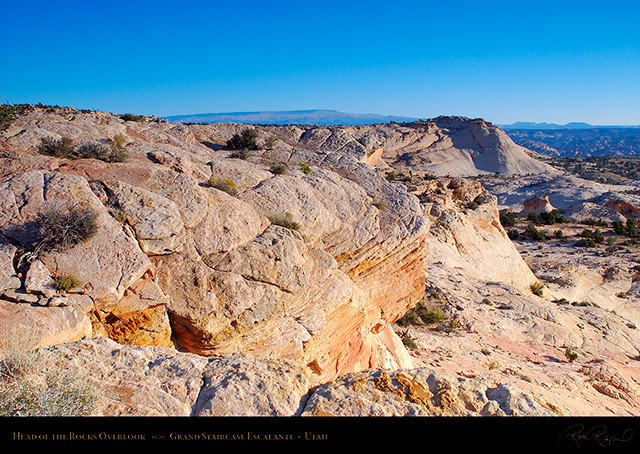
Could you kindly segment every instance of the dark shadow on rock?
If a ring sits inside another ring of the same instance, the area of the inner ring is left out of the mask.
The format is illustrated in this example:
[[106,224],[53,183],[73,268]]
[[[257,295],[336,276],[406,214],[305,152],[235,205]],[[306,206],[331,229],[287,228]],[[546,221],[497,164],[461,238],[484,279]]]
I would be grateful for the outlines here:
[[221,150],[225,150],[229,149],[226,147],[226,145],[217,144],[212,142],[207,141],[203,141],[202,144],[209,148],[213,150],[219,151]]

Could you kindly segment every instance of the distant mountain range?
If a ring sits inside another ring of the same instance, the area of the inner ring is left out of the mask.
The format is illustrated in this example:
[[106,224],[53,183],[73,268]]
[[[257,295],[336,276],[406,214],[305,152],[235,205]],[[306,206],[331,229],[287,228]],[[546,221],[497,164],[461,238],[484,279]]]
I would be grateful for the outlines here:
[[578,129],[584,129],[621,128],[640,128],[640,125],[593,125],[582,122],[573,122],[562,125],[553,123],[549,123],[543,122],[544,123],[528,122],[517,122],[509,125],[499,125],[502,129],[507,130],[558,130],[569,129],[573,130]]
[[354,125],[377,124],[393,122],[409,122],[417,120],[417,118],[387,115],[347,113],[331,110],[300,110],[298,111],[266,111],[222,113],[211,113],[171,116],[165,117],[169,122],[184,123],[230,123],[282,125],[287,124],[314,125],[326,126],[337,125]]

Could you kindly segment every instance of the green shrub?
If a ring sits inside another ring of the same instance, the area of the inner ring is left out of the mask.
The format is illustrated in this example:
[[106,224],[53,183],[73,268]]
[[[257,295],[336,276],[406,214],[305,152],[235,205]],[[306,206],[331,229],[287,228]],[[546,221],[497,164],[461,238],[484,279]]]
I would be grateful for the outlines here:
[[309,175],[312,173],[312,169],[305,163],[300,163],[299,165],[301,169],[301,170],[304,174]]
[[121,162],[126,158],[126,154],[122,148],[112,142],[111,146],[95,143],[86,143],[79,146],[75,147],[72,140],[66,137],[55,139],[47,137],[41,140],[38,150],[41,154],[60,158],[73,159],[98,159],[107,162]]
[[46,209],[42,212],[37,214],[35,221],[38,236],[37,245],[37,249],[47,251],[56,249],[63,250],[85,241],[92,237],[98,229],[97,216],[91,209],[72,207],[68,211],[64,212],[51,208]]
[[58,275],[53,278],[53,286],[56,291],[67,291],[73,288],[79,287],[83,285],[82,281],[74,275]]
[[444,314],[441,308],[433,308],[422,302],[420,302],[413,308],[406,313],[398,322],[401,325],[417,324],[422,323],[429,325],[439,324],[448,319],[448,315]]
[[0,105],[0,132],[6,130],[16,118],[16,110],[14,106],[8,105]]
[[555,238],[560,239],[564,237],[564,235],[563,231],[558,229],[559,230],[555,230],[554,233]]
[[532,224],[529,224],[527,228],[524,233],[526,236],[533,240],[538,241],[546,241],[546,236],[540,231]]
[[512,211],[509,211],[505,212],[501,212],[500,215],[500,220],[501,224],[505,227],[510,227],[515,225],[516,223],[516,216],[514,212]]
[[625,224],[620,220],[614,220],[612,224],[613,229],[616,234],[625,234],[626,232]]
[[604,240],[604,236],[600,229],[594,229],[596,230],[585,229],[581,232],[580,236],[586,240],[591,240],[589,241],[583,241],[584,244],[588,244],[590,248],[591,247],[596,244],[601,244]]
[[578,357],[578,354],[574,352],[568,347],[567,347],[564,353],[566,358],[571,362],[575,361]]
[[227,148],[234,150],[256,150],[260,148],[257,143],[258,131],[254,129],[250,128],[246,128],[238,134],[234,134],[227,142]]
[[402,338],[402,341],[405,346],[413,350],[417,350],[417,344],[411,338],[406,335],[405,334]]
[[636,222],[634,219],[628,218],[626,222],[626,228],[625,228],[627,236],[632,237],[638,237],[639,233],[637,229]]
[[581,223],[585,225],[594,226],[607,227],[608,223],[602,219],[598,219],[588,218],[581,221]]
[[540,222],[545,225],[551,225],[555,224],[556,220],[556,216],[554,212],[543,212],[539,214],[539,222]]
[[544,285],[539,282],[535,282],[530,285],[530,289],[534,295],[541,297],[543,296],[543,289]]
[[135,121],[140,122],[144,121],[144,117],[142,116],[136,115],[129,113],[127,113],[120,116],[121,119],[126,122],[127,121]]
[[223,179],[211,177],[206,184],[210,187],[223,191],[232,196],[237,195],[238,191],[236,183],[230,179]]

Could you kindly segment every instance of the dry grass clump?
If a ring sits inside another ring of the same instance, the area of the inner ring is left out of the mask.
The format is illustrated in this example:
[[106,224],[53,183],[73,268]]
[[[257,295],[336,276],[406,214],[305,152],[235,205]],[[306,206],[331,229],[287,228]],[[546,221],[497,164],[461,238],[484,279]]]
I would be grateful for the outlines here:
[[46,351],[36,348],[37,342],[35,333],[10,327],[5,324],[0,327],[0,416],[85,416],[93,414],[98,404],[98,392],[81,375],[65,369],[52,367],[48,364]]
[[280,226],[284,227],[288,229],[298,231],[300,228],[299,224],[293,220],[293,214],[287,212],[283,214],[280,213],[267,215],[267,216],[271,223]]
[[223,191],[232,196],[237,195],[238,191],[236,183],[231,179],[224,179],[211,177],[206,184],[210,187]]
[[81,287],[83,284],[81,280],[77,276],[73,275],[56,275],[53,279],[53,286],[56,291],[66,291],[70,290],[74,288]]

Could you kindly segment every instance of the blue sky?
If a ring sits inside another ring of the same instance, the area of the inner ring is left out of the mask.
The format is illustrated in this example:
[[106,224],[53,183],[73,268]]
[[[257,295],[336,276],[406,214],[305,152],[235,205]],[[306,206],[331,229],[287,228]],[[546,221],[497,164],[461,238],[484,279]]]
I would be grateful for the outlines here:
[[640,2],[622,1],[496,1],[486,0],[446,2],[409,1],[187,1],[2,1],[3,52],[0,61],[0,100],[12,103],[39,103],[160,116],[197,113],[272,110],[334,109],[347,112],[414,116],[424,118],[445,115],[481,117],[498,124],[526,121],[565,123],[578,120],[594,124],[640,124]]

